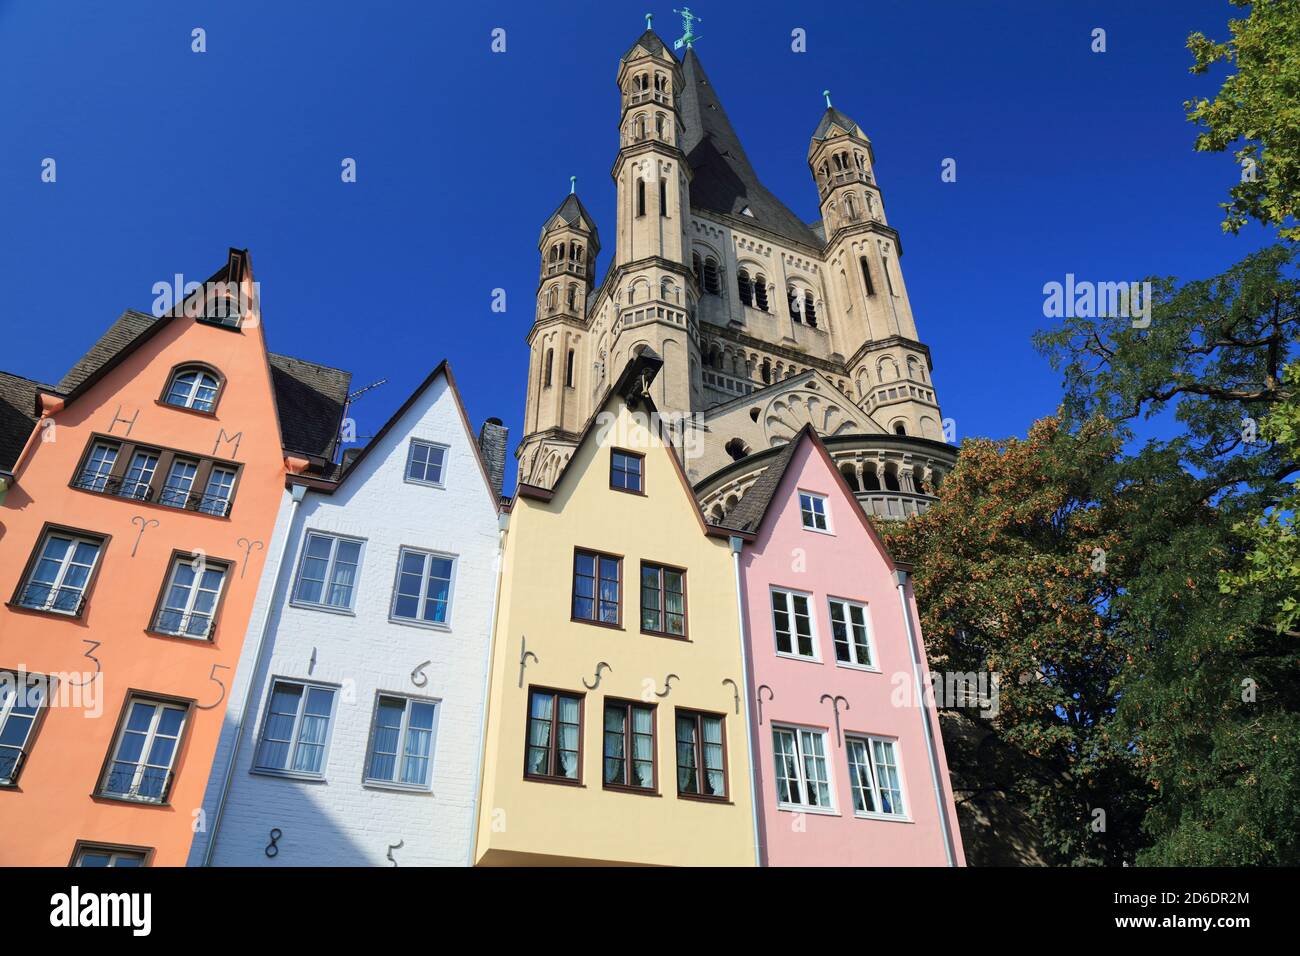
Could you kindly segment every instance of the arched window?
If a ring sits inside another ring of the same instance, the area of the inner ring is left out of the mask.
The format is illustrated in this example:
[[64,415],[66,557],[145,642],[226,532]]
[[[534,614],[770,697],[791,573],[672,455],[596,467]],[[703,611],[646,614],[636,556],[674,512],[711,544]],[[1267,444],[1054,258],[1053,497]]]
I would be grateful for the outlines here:
[[754,278],[754,296],[756,307],[764,312],[770,312],[768,299],[767,284],[765,277],[761,274],[756,274]]
[[886,464],[884,474],[884,480],[885,490],[896,492],[901,490],[898,478],[898,472],[896,463],[891,462]]
[[908,374],[910,378],[916,381],[924,381],[924,374],[920,364],[917,360],[915,356],[908,356],[907,361]]
[[846,463],[840,467],[841,474],[852,491],[857,492],[861,490],[859,486],[855,467],[850,463]]
[[566,359],[565,382],[566,387],[574,387],[574,381],[575,350],[569,348]]
[[865,164],[863,155],[859,152],[855,151],[854,156],[855,162],[858,169],[865,171]]
[[707,293],[716,295],[720,293],[720,289],[718,267],[717,261],[712,257],[708,257],[704,260],[703,269],[703,290]]
[[665,95],[668,91],[668,84],[667,77],[661,73],[656,73],[654,79],[654,90],[657,95],[656,98],[662,101]]
[[724,449],[733,460],[737,461],[749,455],[750,449],[741,438],[733,438],[725,444]]
[[743,305],[751,307],[754,305],[753,296],[753,288],[748,271],[744,269],[740,269],[737,273],[737,282],[739,297]]
[[667,198],[668,192],[666,179],[661,178],[659,181],[659,211],[660,217],[667,217],[668,213],[667,204]]
[[698,283],[702,288],[703,284],[703,276],[702,259],[698,253],[693,253],[692,258],[692,271]]
[[553,357],[553,349],[547,349],[546,353],[544,371],[544,387],[551,387],[552,383]]
[[813,296],[810,291],[805,294],[805,313],[804,317],[807,324],[811,327],[817,328],[817,315]]
[[833,154],[832,159],[836,171],[842,171],[844,168],[843,161],[840,154]]
[[548,289],[546,297],[546,307],[548,312],[554,312],[557,306],[557,287],[553,285]]
[[582,259],[583,247],[577,243],[570,244],[569,257],[571,261],[580,262]]
[[852,195],[847,195],[844,200],[845,208],[845,218],[850,221],[857,219],[857,209]]
[[221,380],[212,370],[202,367],[191,366],[177,369],[170,379],[164,400],[167,404],[203,412],[212,412],[215,408]]
[[772,380],[772,374],[771,363],[769,359],[764,358],[760,368],[760,372],[761,378],[764,384],[770,384]]
[[799,290],[792,286],[787,289],[788,302],[791,316],[794,321],[799,322],[803,322],[803,301]]
[[638,73],[634,79],[634,92],[643,92],[648,90],[649,79],[647,74],[643,73]]
[[904,436],[908,433],[907,432],[905,423],[901,421],[894,423],[894,434]]
[[864,466],[862,491],[878,491],[882,490],[876,467],[874,464],[869,463]]
[[567,307],[570,312],[576,311],[577,305],[577,289],[576,285],[570,284],[567,291]]
[[866,289],[866,293],[869,297],[875,295],[875,289],[867,257],[861,256],[860,263],[864,284]]
[[913,467],[913,484],[916,491],[922,494],[930,494],[932,493],[925,480],[924,469],[919,464]]
[[643,141],[646,137],[645,117],[643,113],[635,117],[633,124],[633,138],[635,142]]
[[658,112],[655,116],[655,133],[657,138],[661,140],[666,140],[666,134],[665,115]]
[[645,215],[645,179],[638,178],[637,183],[636,198],[637,210],[636,215],[639,217]]

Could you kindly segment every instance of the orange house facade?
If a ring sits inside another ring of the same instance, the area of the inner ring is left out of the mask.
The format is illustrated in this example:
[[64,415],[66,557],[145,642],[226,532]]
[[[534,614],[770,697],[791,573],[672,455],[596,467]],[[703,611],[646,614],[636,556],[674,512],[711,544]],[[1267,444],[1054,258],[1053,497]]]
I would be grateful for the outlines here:
[[0,508],[0,792],[0,865],[183,865],[194,834],[207,826],[200,808],[231,686],[288,474],[330,471],[350,380],[343,372],[267,352],[247,253],[231,250],[228,263],[180,308],[162,317],[125,312],[56,387],[32,385],[32,431],[12,462],[0,462],[6,486]]

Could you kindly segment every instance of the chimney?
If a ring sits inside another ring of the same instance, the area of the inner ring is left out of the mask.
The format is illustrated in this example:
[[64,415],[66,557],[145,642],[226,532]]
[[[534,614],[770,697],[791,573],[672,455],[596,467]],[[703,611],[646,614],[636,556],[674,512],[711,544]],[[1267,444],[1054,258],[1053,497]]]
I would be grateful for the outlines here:
[[499,418],[487,418],[480,431],[478,443],[490,480],[493,492],[499,499],[503,491],[505,463],[507,449],[508,429]]

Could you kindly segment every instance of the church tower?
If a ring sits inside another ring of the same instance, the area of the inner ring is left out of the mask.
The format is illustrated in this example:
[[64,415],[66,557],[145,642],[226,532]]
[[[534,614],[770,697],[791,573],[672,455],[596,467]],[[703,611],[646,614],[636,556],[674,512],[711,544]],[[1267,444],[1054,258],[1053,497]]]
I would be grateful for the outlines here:
[[622,366],[642,348],[651,349],[665,362],[651,389],[657,407],[663,414],[688,413],[692,410],[690,370],[698,365],[698,342],[693,330],[698,289],[687,265],[688,227],[690,212],[690,170],[681,146],[685,132],[679,105],[684,76],[679,61],[652,29],[647,29],[620,60],[617,78],[620,95],[619,149],[611,172],[617,188],[617,237],[612,269],[606,284],[610,289],[612,326],[609,352],[616,362],[610,377],[616,378]]
[[550,468],[552,473],[562,465],[586,423],[590,404],[584,400],[588,386],[585,339],[587,306],[593,290],[595,265],[600,246],[597,227],[572,187],[570,193],[544,224],[538,244],[541,261],[534,322],[527,339],[531,353],[523,441],[518,452],[521,466],[527,462],[532,469]]
[[682,9],[684,36],[671,48],[648,26],[619,60],[616,76],[619,96],[617,152],[612,167],[616,213],[611,261],[595,282],[596,226],[574,193],[546,221],[540,246],[542,265],[535,320],[529,336],[530,370],[523,439],[518,450],[520,481],[549,489],[621,371],[645,348],[663,361],[650,387],[655,406],[664,417],[692,416],[682,431],[682,466],[712,520],[723,521],[786,442],[812,423],[868,514],[890,519],[924,511],[956,454],[943,440],[943,421],[931,377],[930,349],[920,340],[899,265],[901,238],[886,220],[871,142],[859,124],[828,101],[805,153],[815,184],[819,220],[799,215],[764,185],[696,52],[695,16]]
[[[889,227],[874,170],[874,153],[870,140],[855,121],[831,105],[829,90],[823,93],[828,104],[810,141],[807,160],[818,190],[827,270],[837,288],[846,370],[855,384],[860,407],[887,427],[890,433],[923,435],[922,422],[937,422],[939,415],[924,363],[913,352],[918,338],[899,263],[900,248],[897,233]],[[923,386],[919,389],[897,386],[874,388],[894,381]]]

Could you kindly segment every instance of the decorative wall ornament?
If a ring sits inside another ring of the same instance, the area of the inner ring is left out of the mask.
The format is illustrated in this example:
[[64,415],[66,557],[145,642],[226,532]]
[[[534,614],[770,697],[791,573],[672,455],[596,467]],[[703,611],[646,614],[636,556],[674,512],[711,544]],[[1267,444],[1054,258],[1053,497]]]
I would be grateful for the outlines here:
[[841,403],[806,387],[775,397],[768,405],[763,416],[764,428],[769,447],[775,447],[791,440],[807,424],[811,423],[823,437],[862,430],[857,415],[849,410],[852,406],[847,402]]
[[598,688],[600,684],[602,675],[602,670],[607,670],[612,672],[612,668],[606,661],[601,661],[596,665],[595,672],[595,683],[588,683],[585,677],[582,680],[583,685],[589,690],[594,690]]
[[108,427],[107,431],[112,434],[117,424],[124,424],[127,426],[124,432],[124,436],[129,436],[134,424],[138,417],[139,413],[138,407],[134,414],[129,420],[121,417],[122,406],[119,404],[113,419]]
[[278,841],[283,835],[282,829],[277,828],[272,828],[269,832],[270,841],[263,851],[268,858],[273,858],[279,855]]
[[130,557],[135,557],[140,542],[147,528],[160,525],[159,519],[147,519],[143,516],[137,515],[131,518],[131,524],[138,524],[140,529],[138,533]]
[[763,704],[762,691],[767,690],[769,695],[768,701],[774,700],[774,692],[769,685],[763,684],[758,687],[756,693],[758,716],[758,722],[761,727],[763,720]]
[[527,665],[527,659],[531,657],[533,662],[539,662],[537,655],[531,652],[526,649],[526,636],[521,636],[521,643],[520,665],[518,687],[522,689],[523,685],[524,672]]
[[218,679],[215,673],[216,669],[220,668],[225,669],[230,669],[228,665],[213,664],[210,673],[209,680],[215,683],[221,688],[221,692],[217,701],[210,705],[195,705],[200,709],[204,710],[213,709],[219,706],[224,700],[226,693],[226,687],[224,683]]
[[404,840],[399,838],[399,841],[395,844],[388,845],[386,856],[395,868],[399,865],[393,855],[393,851],[404,847]]
[[823,703],[830,699],[834,710],[837,746],[842,748],[842,735],[840,721],[840,711],[839,706],[842,702],[845,713],[851,709],[848,700],[840,695],[823,694],[819,702]]
[[239,445],[242,439],[242,431],[238,432],[233,435],[228,435],[223,428],[220,430],[215,442],[212,454],[215,456],[223,441],[228,442],[233,442],[234,446],[230,453],[229,457],[234,458],[238,453]]
[[432,663],[432,660],[426,660],[413,669],[410,675],[411,682],[418,688],[424,688],[428,683],[428,679],[427,675],[423,673],[425,667]]
[[263,542],[259,540],[250,540],[244,537],[240,537],[237,541],[237,546],[244,548],[245,552],[245,559],[241,567],[240,577],[243,578],[246,572],[251,554],[252,549],[263,550],[264,546]]
[[78,683],[69,681],[70,686],[80,687],[85,686],[93,681],[98,674],[102,672],[102,667],[98,658],[94,656],[93,652],[103,643],[88,639],[83,639],[83,643],[91,645],[86,651],[83,656],[95,662],[96,666],[95,676],[93,676],[87,680]]
[[733,679],[727,678],[720,681],[724,686],[730,684],[733,689],[734,701],[734,708],[737,715],[740,713],[740,694],[739,687]]
[[656,691],[656,696],[661,698],[666,697],[671,693],[671,682],[674,680],[681,680],[678,675],[670,673],[666,677],[664,683],[664,692],[660,692]]

